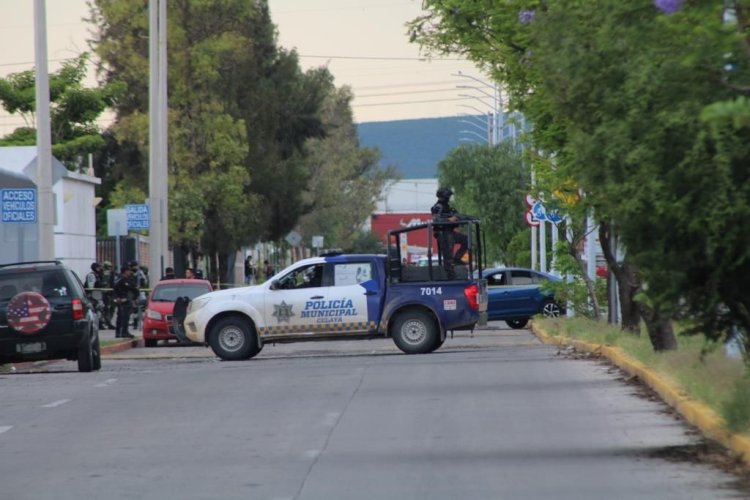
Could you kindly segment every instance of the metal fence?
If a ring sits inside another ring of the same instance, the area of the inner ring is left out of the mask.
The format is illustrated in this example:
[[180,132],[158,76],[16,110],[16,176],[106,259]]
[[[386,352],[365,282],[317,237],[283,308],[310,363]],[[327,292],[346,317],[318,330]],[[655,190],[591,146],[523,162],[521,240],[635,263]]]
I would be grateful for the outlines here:
[[[97,238],[96,245],[96,260],[101,263],[107,261],[111,262],[116,269],[128,262],[135,260],[142,266],[150,267],[149,241],[147,237],[140,235],[129,236],[117,238],[115,237]],[[118,240],[119,242],[119,262],[118,259]]]

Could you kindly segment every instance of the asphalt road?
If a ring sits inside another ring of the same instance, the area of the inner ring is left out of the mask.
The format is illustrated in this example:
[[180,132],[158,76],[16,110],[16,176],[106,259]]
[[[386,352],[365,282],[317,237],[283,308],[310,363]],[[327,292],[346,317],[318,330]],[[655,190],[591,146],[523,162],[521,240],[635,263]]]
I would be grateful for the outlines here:
[[220,362],[204,347],[137,348],[107,358],[100,373],[80,374],[72,362],[55,363],[28,373],[0,374],[0,499],[323,499],[701,499],[750,498],[750,492],[733,476],[706,464],[671,459],[700,445],[700,439],[659,402],[645,397],[639,388],[625,382],[618,371],[598,361],[568,359],[523,330],[496,329],[460,334],[431,355],[403,356],[389,340],[268,345],[256,359],[242,362]]

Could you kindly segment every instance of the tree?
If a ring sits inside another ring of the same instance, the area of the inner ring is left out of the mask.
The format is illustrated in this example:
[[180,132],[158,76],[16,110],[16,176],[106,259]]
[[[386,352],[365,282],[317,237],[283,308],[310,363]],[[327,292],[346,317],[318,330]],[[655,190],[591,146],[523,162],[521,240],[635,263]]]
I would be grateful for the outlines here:
[[[71,170],[82,169],[87,163],[87,155],[100,152],[106,145],[96,121],[107,108],[115,104],[124,91],[124,87],[118,83],[107,84],[96,88],[87,88],[83,86],[89,55],[85,53],[74,59],[64,62],[61,69],[49,76],[51,137],[53,155]],[[19,114],[27,126],[17,128],[10,134],[0,139],[0,146],[36,145],[35,100],[35,74],[32,69],[22,72],[11,74],[6,78],[0,78],[0,104],[9,114]]]
[[[700,121],[702,110],[715,101],[724,101],[746,90],[747,62],[735,57],[748,45],[742,9],[738,9],[738,28],[722,24],[723,5],[692,2],[666,16],[649,1],[511,2],[500,5],[479,1],[460,5],[439,0],[425,2],[431,13],[411,25],[415,39],[442,50],[458,47],[490,69],[495,77],[507,84],[514,101],[534,122],[534,145],[554,154],[557,175],[572,178],[582,189],[606,231],[618,230],[632,267],[619,278],[640,275],[649,286],[630,288],[640,291],[639,307],[656,350],[675,346],[669,318],[677,314],[698,320],[708,327],[711,318],[724,318],[728,323],[744,321],[735,311],[747,309],[745,300],[729,292],[740,273],[719,273],[722,286],[713,286],[717,277],[706,280],[710,270],[747,269],[747,241],[730,231],[723,222],[735,217],[716,218],[716,204],[705,193],[719,194],[721,213],[742,216],[746,204],[727,194],[731,184],[741,192],[747,184],[747,175],[737,171],[729,157],[710,154],[719,145]],[[717,249],[710,259],[706,259],[706,249]],[[705,331],[709,336],[721,333],[716,328]],[[734,67],[727,73],[727,53]],[[704,300],[685,300],[696,295]]]
[[[331,75],[324,69],[302,74],[295,54],[278,49],[266,1],[232,0],[218,3],[199,0],[175,0],[169,4],[169,123],[170,241],[188,253],[210,255],[212,277],[223,276],[231,263],[227,258],[241,246],[265,237],[277,238],[294,225],[300,214],[302,192],[309,176],[305,168],[303,146],[307,138],[322,136],[319,112]],[[112,128],[118,146],[110,151],[111,165],[129,163],[120,173],[122,183],[146,183],[147,131],[148,20],[144,2],[139,0],[93,1],[90,20],[99,28],[93,43],[108,81],[126,81],[131,92],[117,104],[117,122]]]
[[323,235],[328,247],[343,248],[352,248],[362,241],[362,226],[372,213],[387,180],[396,177],[395,171],[392,167],[381,169],[378,165],[379,151],[360,147],[350,107],[352,96],[349,88],[335,89],[331,83],[323,110],[322,121],[325,132],[325,138],[307,140],[306,149],[309,153],[304,160],[310,175],[303,199],[305,214],[300,217],[297,228],[308,243],[313,235]]

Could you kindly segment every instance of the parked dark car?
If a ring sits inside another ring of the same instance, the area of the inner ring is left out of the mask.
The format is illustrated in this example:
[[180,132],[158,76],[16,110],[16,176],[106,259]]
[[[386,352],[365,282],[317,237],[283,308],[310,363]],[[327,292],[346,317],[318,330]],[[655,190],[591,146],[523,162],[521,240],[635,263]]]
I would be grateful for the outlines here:
[[548,281],[561,281],[560,277],[548,273],[522,268],[492,268],[483,271],[483,277],[487,280],[489,300],[488,307],[488,320],[503,320],[512,328],[519,329],[525,327],[531,317],[538,314],[548,317],[556,317],[564,312],[563,307],[556,302],[553,293],[544,289],[542,285]]
[[79,372],[89,372],[100,369],[101,362],[97,313],[85,292],[83,285],[77,275],[60,261],[38,261],[0,265],[0,364],[43,360],[60,359],[77,360]]

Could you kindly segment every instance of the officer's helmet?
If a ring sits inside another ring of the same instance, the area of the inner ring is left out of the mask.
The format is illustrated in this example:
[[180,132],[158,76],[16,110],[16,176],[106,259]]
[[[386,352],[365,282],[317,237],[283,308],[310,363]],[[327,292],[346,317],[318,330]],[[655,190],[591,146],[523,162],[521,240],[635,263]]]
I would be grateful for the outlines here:
[[453,192],[450,188],[446,187],[441,187],[443,188],[438,189],[436,193],[437,198],[442,201],[448,201],[453,194]]

